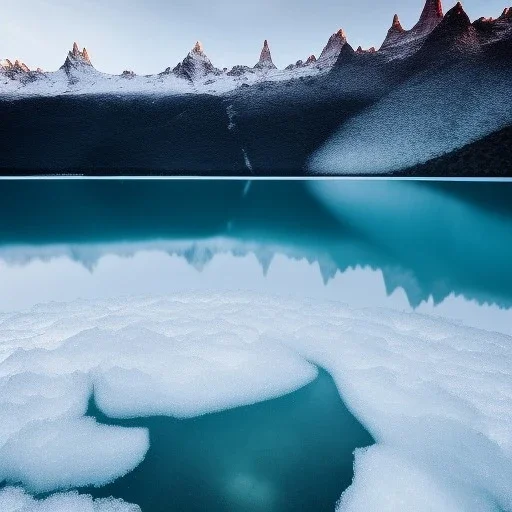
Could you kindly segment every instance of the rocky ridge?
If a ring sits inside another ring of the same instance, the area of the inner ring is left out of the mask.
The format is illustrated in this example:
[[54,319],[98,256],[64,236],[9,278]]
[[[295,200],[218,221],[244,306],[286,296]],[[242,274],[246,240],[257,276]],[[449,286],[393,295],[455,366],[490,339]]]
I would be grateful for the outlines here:
[[[512,7],[506,7],[498,18],[481,18],[472,23],[459,2],[444,15],[441,0],[426,0],[418,22],[409,31],[402,26],[399,16],[395,14],[385,39],[379,49],[372,47],[366,50],[359,46],[355,51],[348,41],[345,31],[341,29],[331,35],[318,58],[312,54],[304,60],[299,60],[280,71],[274,63],[268,40],[264,41],[258,62],[252,67],[244,65],[236,65],[229,69],[219,69],[214,66],[206,54],[202,44],[198,41],[182,61],[156,75],[139,77],[132,71],[126,71],[117,76],[104,74],[95,69],[86,48],[81,49],[75,42],[59,71],[66,73],[65,79],[60,86],[59,72],[44,72],[38,68],[35,72],[19,60],[12,61],[7,59],[0,61],[0,76],[8,80],[0,84],[0,95],[5,94],[3,90],[38,95],[38,83],[49,86],[44,91],[70,92],[69,87],[78,90],[82,84],[92,92],[95,85],[103,78],[110,81],[109,86],[126,88],[127,78],[133,89],[142,92],[154,82],[163,91],[170,87],[178,93],[199,91],[198,87],[207,86],[204,92],[222,92],[264,81],[280,81],[328,72],[342,62],[359,58],[365,63],[374,60],[381,62],[401,61],[415,55],[426,57],[428,61],[439,59],[448,54],[477,53],[486,45],[506,39],[512,39]],[[10,82],[29,87],[10,86]],[[64,86],[69,89],[60,91]]]

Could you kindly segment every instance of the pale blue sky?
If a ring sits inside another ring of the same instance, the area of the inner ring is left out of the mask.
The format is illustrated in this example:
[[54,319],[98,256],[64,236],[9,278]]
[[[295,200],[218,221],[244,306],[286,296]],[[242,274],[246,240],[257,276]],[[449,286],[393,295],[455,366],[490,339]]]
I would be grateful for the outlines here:
[[[320,0],[316,2],[301,0],[193,0],[2,0],[3,7],[0,19],[0,58],[19,58],[32,67],[41,67],[47,70],[55,70],[63,63],[67,51],[75,40],[87,47],[96,68],[104,72],[119,73],[125,69],[131,69],[138,73],[157,73],[181,60],[199,38],[203,43],[207,54],[217,67],[230,67],[235,64],[253,65],[257,60],[263,39],[269,40],[275,64],[281,67],[314,53],[318,55],[330,35],[339,28],[344,28],[352,46],[380,46],[391,23],[393,14],[398,13],[405,28],[411,27],[419,16],[425,0]],[[472,20],[484,15],[496,17],[507,5],[507,0],[465,0],[464,6]],[[455,4],[455,0],[444,1],[445,12]]]

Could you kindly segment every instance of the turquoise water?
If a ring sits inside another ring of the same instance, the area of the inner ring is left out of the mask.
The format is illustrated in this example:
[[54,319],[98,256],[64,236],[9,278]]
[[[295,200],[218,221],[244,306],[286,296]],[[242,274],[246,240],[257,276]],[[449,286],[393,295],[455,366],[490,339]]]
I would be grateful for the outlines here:
[[97,497],[115,496],[140,505],[143,511],[159,512],[174,511],[293,511],[302,510],[333,511],[342,491],[350,485],[353,475],[353,449],[373,444],[373,438],[352,415],[343,403],[331,378],[326,372],[321,371],[317,380],[302,389],[281,398],[187,420],[180,420],[164,417],[116,420],[105,417],[91,404],[89,414],[95,416],[103,424],[148,427],[150,434],[150,449],[143,463],[130,474],[102,488],[89,488],[81,490]]

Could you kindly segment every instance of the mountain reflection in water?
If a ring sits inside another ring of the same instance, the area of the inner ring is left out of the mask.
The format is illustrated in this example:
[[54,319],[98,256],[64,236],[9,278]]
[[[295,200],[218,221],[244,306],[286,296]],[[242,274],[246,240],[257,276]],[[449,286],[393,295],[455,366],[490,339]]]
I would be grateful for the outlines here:
[[[388,304],[374,295],[392,296],[395,307],[429,307],[458,297],[503,308],[512,307],[512,274],[508,268],[512,257],[512,183],[383,181],[156,181],[50,181],[1,182],[0,188],[5,199],[0,206],[0,273],[5,284],[0,292],[0,309],[14,308],[17,295],[45,300],[66,300],[79,297],[123,293],[171,293],[187,288],[237,288],[325,297],[371,305]],[[179,260],[191,264],[189,274]],[[72,262],[79,262],[82,274],[73,266]]]

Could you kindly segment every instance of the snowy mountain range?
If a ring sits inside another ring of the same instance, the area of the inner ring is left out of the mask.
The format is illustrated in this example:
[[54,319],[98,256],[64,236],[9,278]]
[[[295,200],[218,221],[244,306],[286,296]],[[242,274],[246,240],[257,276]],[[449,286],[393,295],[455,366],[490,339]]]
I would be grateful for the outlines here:
[[133,71],[127,70],[120,75],[110,75],[99,71],[94,68],[86,48],[80,49],[75,42],[62,67],[54,72],[44,72],[39,68],[33,72],[21,61],[0,60],[0,96],[6,97],[35,96],[51,96],[61,94],[92,94],[111,93],[167,94],[200,93],[221,94],[245,85],[252,85],[256,83],[286,80],[295,77],[314,75],[326,71],[334,65],[343,45],[347,42],[344,32],[341,29],[330,37],[318,60],[313,54],[305,60],[287,66],[285,70],[278,70],[273,62],[268,40],[264,41],[259,60],[254,66],[237,65],[229,70],[216,68],[205,53],[202,43],[198,41],[184,59],[175,66],[170,67],[155,75],[138,76]]
[[[197,42],[185,58],[174,67],[169,67],[158,75],[138,76],[128,70],[119,75],[109,75],[95,69],[86,48],[80,49],[75,42],[62,67],[56,72],[46,72],[40,69],[30,70],[24,63],[17,60],[13,62],[8,59],[0,60],[0,96],[12,96],[102,93],[108,92],[145,93],[155,92],[173,94],[196,92],[221,94],[245,85],[252,85],[256,83],[278,81],[324,73],[335,66],[344,47],[349,47],[345,31],[341,29],[329,37],[328,41],[318,58],[314,54],[279,71],[273,62],[269,43],[265,39],[258,62],[253,66],[237,65],[229,70],[216,68],[208,58],[201,43]],[[389,61],[406,58],[419,51],[428,37],[444,19],[441,0],[427,0],[418,22],[409,31],[403,28],[396,14],[385,40],[378,51],[373,48],[365,51],[360,46],[355,52],[360,55],[373,54],[377,58]],[[480,18],[471,25],[472,30],[464,43],[473,50],[497,40],[512,37],[512,8],[506,8],[498,18]],[[466,16],[460,3],[450,11],[450,16],[465,20]]]
[[[263,44],[259,60],[252,66],[241,65],[218,70],[208,57],[199,41],[181,62],[155,75],[139,76],[128,70],[117,76],[96,71],[87,50],[74,45],[61,68],[53,72],[30,70],[21,61],[0,60],[0,101],[3,105],[0,132],[0,172],[99,174],[259,174],[282,175],[313,173],[361,174],[416,173],[419,166],[484,140],[503,140],[502,132],[512,126],[512,110],[509,99],[512,88],[512,8],[505,8],[498,17],[471,21],[459,2],[444,15],[441,0],[426,0],[418,22],[407,31],[396,14],[381,48],[352,48],[343,29],[331,35],[320,56],[311,55],[280,70],[275,67],[268,41]],[[510,161],[497,159],[486,174],[512,173]],[[483,161],[470,166],[452,166],[451,174],[480,172]],[[80,145],[69,145],[68,134],[79,126],[81,131]],[[21,152],[12,152],[12,142],[29,139],[32,143]],[[485,154],[496,153],[496,148],[487,145],[477,150]],[[430,174],[438,172],[422,168],[420,172]]]

